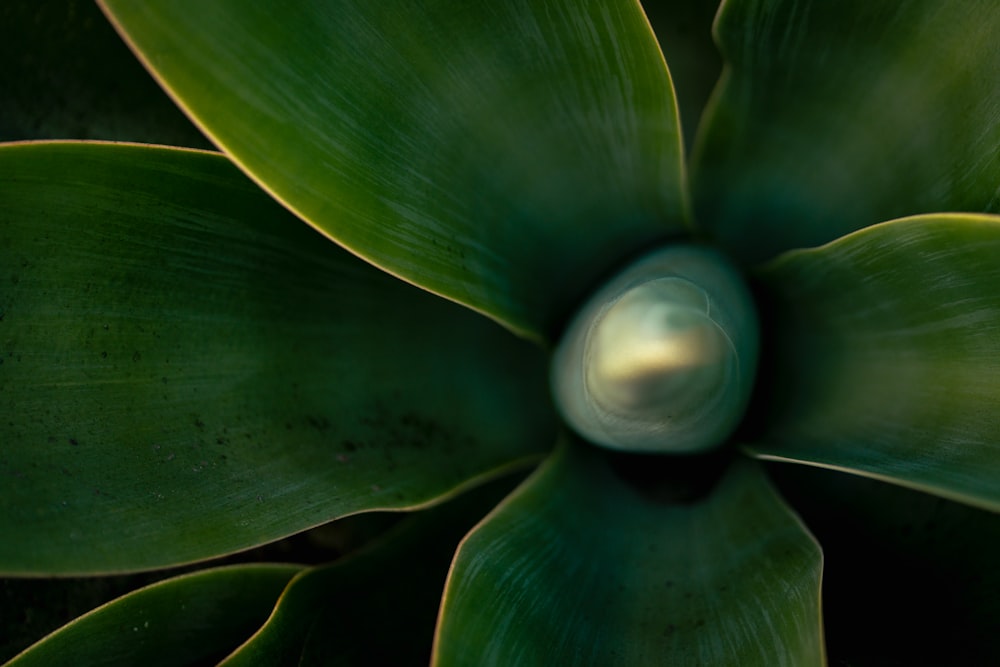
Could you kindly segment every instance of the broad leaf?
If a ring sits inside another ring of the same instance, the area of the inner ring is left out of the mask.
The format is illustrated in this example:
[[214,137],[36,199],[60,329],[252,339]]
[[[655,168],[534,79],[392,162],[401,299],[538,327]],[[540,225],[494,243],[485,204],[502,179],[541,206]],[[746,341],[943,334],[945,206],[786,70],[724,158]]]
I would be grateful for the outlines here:
[[5,270],[0,313],[0,571],[8,573],[82,573],[143,569],[191,561],[260,544],[356,511],[419,506],[476,480],[538,456],[550,446],[555,432],[541,353],[474,313],[413,288],[355,259],[283,211],[220,155],[140,146],[43,143],[0,148],[0,264]]
[[697,147],[692,174],[698,218],[733,252],[750,261],[769,259],[780,251],[824,243],[862,227],[898,217],[943,211],[1000,212],[1000,86],[996,85],[1000,64],[1000,5],[993,0],[912,0],[905,2],[790,0],[725,0],[715,28],[727,66]]
[[865,229],[823,247],[789,253],[761,270],[770,344],[760,374],[772,383],[758,411],[760,427],[748,449],[763,458],[803,462],[875,477],[994,510],[1000,509],[1000,336],[1000,215],[937,215],[897,220]]
[[274,667],[281,665],[426,665],[430,655],[435,622],[448,569],[456,547],[462,536],[510,490],[514,483],[507,477],[465,494],[438,507],[411,516],[379,542],[345,560],[303,572],[291,582],[265,626],[221,664],[225,667],[267,665]]
[[661,481],[639,486],[618,474],[605,455],[583,444],[564,448],[467,537],[456,556],[443,603],[435,649],[437,665],[659,665],[730,664],[804,667],[824,663],[819,603],[822,556],[816,543],[773,491],[755,464],[743,461],[731,468],[706,497],[685,502],[664,499],[671,486]]
[[676,108],[666,67],[637,1],[517,0],[502,2],[432,1],[302,0],[277,7],[270,1],[226,0],[202,2],[103,0],[103,5],[146,64],[213,140],[256,180],[299,215],[363,257],[412,282],[484,312],[531,336],[546,335],[605,271],[653,239],[683,230],[683,170]]
[[290,565],[240,565],[207,570],[166,580],[135,591],[106,604],[77,619],[34,645],[8,663],[7,667],[48,667],[70,661],[74,664],[130,667],[135,666],[207,664],[220,658],[256,630],[267,617],[285,586],[301,568]]

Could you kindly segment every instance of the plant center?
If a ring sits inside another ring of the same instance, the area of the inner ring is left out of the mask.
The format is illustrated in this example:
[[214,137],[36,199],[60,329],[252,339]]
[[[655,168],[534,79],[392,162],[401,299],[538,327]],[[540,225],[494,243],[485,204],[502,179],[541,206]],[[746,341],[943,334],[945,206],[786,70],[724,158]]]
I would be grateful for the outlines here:
[[701,246],[675,245],[653,252],[627,267],[593,295],[571,322],[554,354],[551,377],[557,406],[571,427],[591,442],[628,452],[691,453],[709,450],[723,443],[738,425],[749,401],[758,357],[759,328],[752,298],[739,272],[721,254]]

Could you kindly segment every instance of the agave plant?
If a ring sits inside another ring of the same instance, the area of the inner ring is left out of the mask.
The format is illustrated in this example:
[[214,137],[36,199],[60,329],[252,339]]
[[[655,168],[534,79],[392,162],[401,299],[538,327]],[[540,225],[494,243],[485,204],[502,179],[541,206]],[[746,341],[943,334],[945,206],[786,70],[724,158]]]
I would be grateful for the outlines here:
[[[723,0],[712,29],[725,68],[705,106],[714,69],[703,4],[613,0],[200,2],[102,0],[101,8],[142,63],[218,150],[86,141],[21,141],[0,145],[0,435],[0,573],[39,580],[157,571],[158,580],[82,615],[14,657],[10,664],[433,664],[438,665],[687,664],[983,664],[997,656],[997,547],[1000,537],[1000,351],[1000,9],[992,2],[919,0],[902,3]],[[213,559],[321,529],[378,535],[343,558],[306,563],[294,552],[221,565]],[[164,140],[153,130],[114,138]]]

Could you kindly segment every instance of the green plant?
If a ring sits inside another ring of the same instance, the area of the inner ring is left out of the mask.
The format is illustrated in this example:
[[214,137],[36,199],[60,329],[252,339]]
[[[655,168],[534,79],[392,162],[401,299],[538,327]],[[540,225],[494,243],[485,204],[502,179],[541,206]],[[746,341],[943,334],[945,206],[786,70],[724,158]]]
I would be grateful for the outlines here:
[[[103,2],[137,53],[224,154],[146,146],[73,142],[11,143],[0,148],[0,300],[0,476],[0,572],[21,578],[144,571],[204,561],[368,511],[420,509],[350,556],[319,566],[256,563],[198,570],[140,589],[46,638],[12,663],[48,664],[65,654],[75,661],[276,663],[425,662],[449,563],[434,659],[437,664],[821,664],[826,661],[820,594],[824,546],[831,575],[838,556],[856,565],[880,558],[905,574],[885,597],[871,583],[893,582],[891,571],[837,575],[855,598],[825,614],[842,625],[898,596],[893,611],[913,634],[906,577],[940,576],[927,638],[899,647],[890,623],[877,629],[874,645],[830,632],[830,653],[841,664],[981,663],[997,655],[996,509],[1000,508],[1000,293],[1000,170],[999,11],[989,2],[840,3],[725,0],[715,21],[716,39],[727,64],[686,166],[671,81],[638,2],[399,2],[144,2]],[[561,426],[548,396],[548,353],[581,303],[640,252],[693,241],[722,248],[743,269],[759,311],[761,350],[748,416],[723,446],[692,456],[619,453],[590,446]],[[850,472],[926,492],[917,494],[840,473],[798,472],[752,459],[791,461]],[[702,59],[663,38],[667,59],[697,79]],[[454,547],[513,483],[506,474],[542,462],[539,468]],[[683,7],[646,3],[667,37]],[[353,257],[301,223],[302,219],[379,268]],[[774,478],[807,520],[801,522],[771,486]],[[383,531],[356,517],[363,533]]]

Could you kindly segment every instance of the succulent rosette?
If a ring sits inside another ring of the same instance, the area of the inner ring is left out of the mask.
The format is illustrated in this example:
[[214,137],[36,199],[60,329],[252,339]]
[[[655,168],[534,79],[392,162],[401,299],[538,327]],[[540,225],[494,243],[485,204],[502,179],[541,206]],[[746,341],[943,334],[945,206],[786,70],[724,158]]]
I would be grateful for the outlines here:
[[[192,2],[101,0],[99,6],[137,58],[216,150],[155,145],[202,142],[189,125],[124,106],[106,117],[128,121],[110,131],[0,144],[0,571],[9,581],[157,572],[157,580],[84,614],[17,655],[9,664],[100,664],[771,665],[977,663],[996,655],[1000,481],[1000,9],[992,2],[919,0],[904,3],[726,0],[721,3],[618,0]],[[364,533],[343,557],[310,562],[296,554],[222,564],[212,560],[302,534]],[[894,625],[920,635],[923,622],[938,634],[899,648]],[[17,119],[23,96],[11,87],[7,122]],[[909,601],[934,599],[932,619]]]

